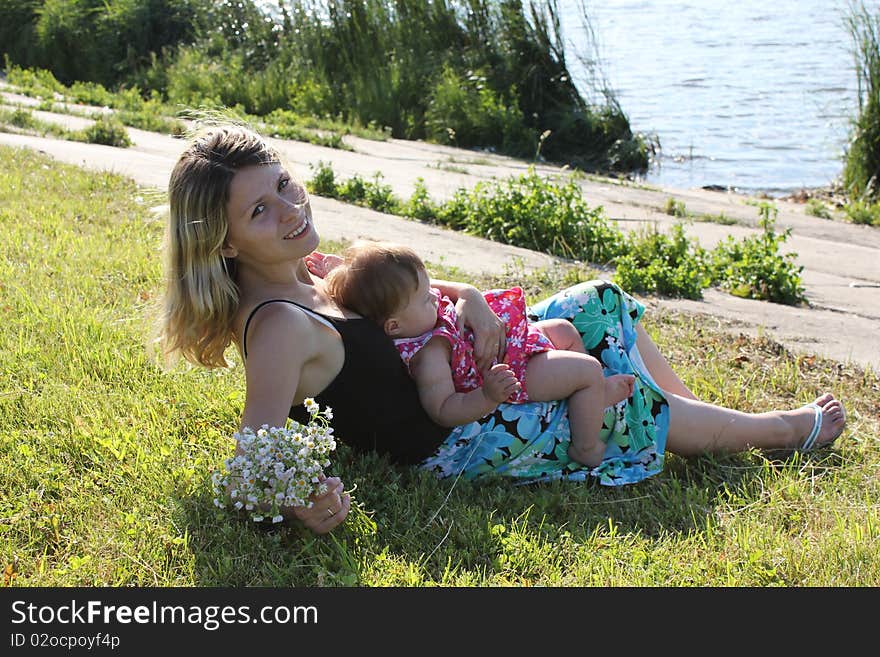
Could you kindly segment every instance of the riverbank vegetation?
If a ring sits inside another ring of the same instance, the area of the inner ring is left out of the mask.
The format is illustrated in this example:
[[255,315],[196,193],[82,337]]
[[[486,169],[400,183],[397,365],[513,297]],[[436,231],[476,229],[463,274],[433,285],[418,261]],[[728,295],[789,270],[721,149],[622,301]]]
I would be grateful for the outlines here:
[[[371,180],[358,175],[339,182],[331,166],[319,161],[309,185],[313,193],[369,207],[374,210],[438,224],[493,240],[575,260],[616,267],[615,280],[629,290],[698,299],[706,287],[718,286],[738,296],[796,305],[806,301],[800,279],[801,268],[794,263],[794,254],[781,254],[781,248],[789,233],[775,234],[769,203],[762,203],[762,234],[754,239],[728,240],[708,253],[678,225],[669,236],[652,230],[624,234],[609,221],[601,207],[589,207],[575,178],[584,174],[572,174],[553,179],[540,177],[534,172],[500,181],[481,181],[471,190],[460,188],[448,202],[435,202],[420,179],[408,201],[397,197],[378,171]],[[27,109],[0,110],[0,129],[74,139],[124,147],[131,143],[119,116],[157,116],[152,100],[139,112],[117,97],[107,98],[102,88],[77,86],[81,96],[83,87],[91,96],[117,103],[114,113],[97,112],[95,124],[76,132],[36,118]],[[11,79],[50,104],[55,102],[53,94],[66,90],[48,73],[13,68]],[[687,220],[724,221],[725,216],[693,215],[680,203],[668,198],[666,211]],[[254,128],[273,135],[279,132],[257,123]],[[121,98],[138,98],[135,94],[123,94]],[[226,113],[226,120],[236,118]]]
[[126,148],[132,144],[125,127],[114,115],[99,115],[91,124],[84,128],[77,130],[68,129],[56,123],[42,120],[34,116],[32,112],[23,108],[7,109],[0,107],[0,130],[28,134],[35,134],[41,136],[49,136],[62,139]]
[[[318,162],[307,185],[312,193],[368,207],[377,211],[404,216],[477,235],[484,238],[566,258],[615,267],[614,280],[629,290],[698,299],[706,287],[717,286],[737,296],[794,305],[806,301],[800,275],[803,268],[795,263],[795,255],[781,250],[791,231],[775,232],[777,208],[769,202],[758,203],[760,234],[738,240],[730,237],[708,252],[694,238],[688,236],[680,223],[667,235],[654,229],[624,233],[609,220],[601,207],[588,206],[575,179],[568,175],[557,180],[539,177],[534,171],[502,181],[480,182],[472,189],[459,188],[448,202],[433,201],[421,180],[416,181],[414,192],[408,200],[397,197],[378,171],[371,180],[358,175],[340,181],[329,163]],[[687,218],[684,204],[670,206]]]
[[852,47],[858,84],[858,112],[853,122],[848,147],[845,155],[842,182],[849,201],[843,210],[852,222],[880,226],[880,9],[869,10],[864,3],[852,1],[849,7],[846,24],[852,40]]
[[[75,82],[68,86],[58,81],[50,71],[43,69],[24,69],[6,62],[6,82],[10,90],[40,100],[35,109],[93,118],[103,116],[110,108],[115,119],[126,126],[178,136],[185,135],[187,112],[172,104],[162,100],[160,94],[154,91],[146,98],[137,87],[111,92],[98,82]],[[387,131],[361,127],[330,118],[310,117],[297,114],[288,110],[276,110],[262,117],[247,114],[241,106],[217,109],[227,117],[249,122],[268,136],[301,141],[343,150],[353,150],[343,140],[343,136],[350,134],[376,140],[387,139]],[[209,114],[215,101],[208,99],[209,105],[203,105],[201,115]]]
[[12,66],[47,69],[66,86],[92,84],[115,90],[135,90],[143,97],[174,105],[235,107],[252,116],[317,117],[391,133],[394,137],[425,140],[531,158],[540,157],[587,171],[630,173],[646,170],[655,143],[631,131],[627,117],[607,87],[579,90],[570,74],[555,0],[295,0],[279,3],[271,15],[249,0],[11,0],[0,5],[0,47]]
[[[147,356],[153,305],[163,286],[159,250],[164,225],[151,213],[145,192],[124,177],[81,170],[26,149],[0,148],[0,437],[0,562],[6,586],[875,586],[880,579],[880,451],[880,383],[876,374],[848,364],[794,354],[774,342],[717,332],[703,321],[650,309],[642,321],[689,387],[702,399],[750,411],[767,411],[810,401],[827,389],[847,400],[848,427],[833,449],[805,455],[745,454],[683,458],[668,454],[663,473],[637,485],[614,488],[560,482],[518,487],[501,480],[478,484],[448,480],[339,447],[330,470],[354,489],[350,519],[329,536],[317,539],[295,522],[267,528],[213,507],[210,475],[231,453],[230,436],[238,427],[246,386],[241,363],[229,370],[176,369],[165,373]],[[428,263],[433,274],[489,287],[522,283],[532,302],[596,273],[580,266],[480,280]],[[32,190],[40,189],[38,212]]]

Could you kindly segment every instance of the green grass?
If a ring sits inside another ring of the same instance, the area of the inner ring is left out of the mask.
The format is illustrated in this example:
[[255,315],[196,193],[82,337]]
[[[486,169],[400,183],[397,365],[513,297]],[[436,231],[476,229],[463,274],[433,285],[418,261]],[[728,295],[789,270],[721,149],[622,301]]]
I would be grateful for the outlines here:
[[[487,158],[478,156],[474,157],[459,158],[454,156],[448,156],[444,161],[453,164],[471,165],[484,166],[492,166],[493,162]],[[438,166],[443,163],[442,162],[438,162]]]
[[0,130],[6,132],[32,134],[43,136],[53,136],[67,139],[72,132],[57,124],[36,118],[30,110],[23,108],[10,108],[0,107]]
[[456,173],[468,175],[470,173],[468,169],[460,165],[438,161],[436,164],[430,164],[426,166],[434,168],[446,171],[453,173]]
[[880,202],[871,202],[859,200],[855,200],[844,206],[844,214],[851,223],[873,226],[880,226]]
[[[165,373],[147,357],[152,307],[162,284],[158,249],[163,226],[149,212],[151,194],[118,176],[88,173],[27,151],[0,148],[0,507],[0,557],[9,583],[21,586],[119,585],[288,586],[720,585],[871,586],[880,581],[879,441],[880,383],[876,374],[847,364],[792,354],[768,339],[730,338],[696,319],[650,310],[645,325],[691,388],[704,399],[754,412],[804,403],[829,388],[848,401],[849,427],[835,450],[784,459],[751,453],[727,457],[669,458],[663,474],[637,485],[618,489],[560,483],[519,487],[500,480],[479,485],[447,481],[373,457],[356,457],[341,447],[332,468],[353,490],[356,507],[346,524],[327,537],[315,537],[294,523],[269,530],[225,513],[212,506],[210,474],[231,452],[230,436],[237,426],[245,395],[242,367],[217,372],[180,368]],[[531,301],[594,273],[581,267],[562,267],[526,276],[513,269],[490,279],[470,279],[477,285],[523,283]],[[462,272],[431,265],[436,274],[465,277]]]
[[664,192],[662,188],[652,185],[624,178],[609,176],[602,176],[591,174],[584,174],[576,170],[572,172],[575,175],[583,175],[585,179],[595,183],[604,184],[656,192]]
[[0,131],[55,137],[67,140],[106,145],[124,148],[129,147],[132,143],[125,127],[116,116],[100,114],[94,117],[94,122],[85,128],[78,130],[72,130],[50,121],[45,121],[33,116],[31,111],[23,108],[7,109],[0,107]]
[[693,220],[699,222],[703,222],[714,223],[722,225],[737,225],[743,223],[736,218],[725,215],[723,212],[717,213],[719,214],[705,213],[691,215]]
[[672,197],[668,197],[663,210],[668,215],[681,218],[685,218],[689,216],[685,203]]
[[834,219],[831,211],[820,199],[810,198],[806,202],[805,212],[807,215],[825,219]]

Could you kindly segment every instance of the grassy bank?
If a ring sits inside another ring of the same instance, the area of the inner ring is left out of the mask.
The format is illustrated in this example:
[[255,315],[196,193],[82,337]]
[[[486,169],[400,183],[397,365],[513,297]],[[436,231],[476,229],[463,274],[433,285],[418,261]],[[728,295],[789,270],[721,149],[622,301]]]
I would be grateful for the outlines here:
[[[433,201],[421,177],[416,181],[414,193],[407,201],[395,195],[389,185],[383,183],[380,171],[369,180],[359,175],[340,181],[330,165],[319,160],[308,183],[311,193],[360,205],[382,212],[434,223],[496,241],[583,262],[615,265],[614,281],[632,291],[700,299],[704,288],[716,285],[737,296],[797,305],[806,301],[795,254],[781,252],[790,232],[775,233],[775,206],[765,202],[759,204],[761,235],[736,240],[729,238],[710,251],[701,247],[696,239],[686,235],[683,225],[677,224],[667,236],[654,228],[625,234],[610,221],[602,208],[588,205],[578,184],[582,172],[541,178],[532,167],[528,173],[501,181],[480,181],[473,189],[459,188],[448,202]],[[0,106],[0,130],[61,137],[124,147],[132,143],[117,113],[98,112],[96,122],[83,130],[71,131],[49,121],[42,121],[25,109],[5,110]],[[51,86],[58,84],[50,74],[15,69],[13,79],[27,83],[32,93],[51,98]],[[670,197],[666,210],[688,221],[696,219]],[[277,130],[257,122],[252,127],[277,136]],[[699,217],[719,221],[724,217]]]
[[[389,132],[395,137],[426,140],[532,158],[537,155],[582,169],[628,173],[646,170],[657,140],[632,133],[627,116],[608,88],[592,82],[583,83],[596,88],[579,89],[571,79],[556,0],[302,0],[277,6],[271,16],[251,0],[133,0],[121,6],[89,0],[10,0],[0,8],[0,53],[16,66],[48,69],[65,84],[96,83],[108,88],[138,88],[146,99],[155,95],[171,105],[240,107],[241,111],[262,118],[281,112]],[[84,42],[79,34],[95,35]]]
[[[37,109],[52,112],[59,112],[88,118],[103,117],[109,114],[120,124],[140,129],[178,136],[185,134],[189,111],[182,111],[180,106],[164,101],[159,93],[153,92],[146,99],[137,87],[114,92],[108,91],[102,84],[77,82],[67,86],[58,81],[50,71],[43,69],[24,69],[7,63],[6,80],[8,90],[41,100]],[[225,108],[217,101],[209,99],[208,105],[202,104],[201,115],[216,112],[250,123],[269,136],[300,141],[337,149],[351,150],[342,137],[350,134],[368,139],[383,140],[388,138],[387,131],[359,126],[332,119],[306,116],[287,110],[276,110],[265,116],[250,115],[240,106]],[[16,127],[15,123],[0,115],[0,123]],[[28,108],[17,108],[6,112],[29,113]],[[40,122],[30,119],[31,127]],[[46,131],[37,126],[37,133]]]
[[36,118],[31,111],[22,108],[6,109],[0,107],[0,131],[49,137],[126,148],[132,144],[124,125],[118,119],[111,115],[99,115],[93,123],[84,129],[76,130],[67,129],[55,123]]
[[[615,489],[561,483],[520,488],[502,481],[478,485],[447,481],[341,449],[332,468],[353,490],[357,507],[344,528],[318,539],[295,525],[266,530],[220,512],[211,503],[210,473],[228,455],[243,403],[244,384],[241,367],[215,372],[180,369],[163,373],[147,356],[150,311],[162,282],[157,250],[163,226],[148,213],[149,196],[125,179],[58,164],[31,151],[0,149],[0,371],[0,481],[0,557],[12,585],[266,585],[270,586],[375,585],[875,585],[880,579],[880,527],[877,510],[880,421],[880,386],[876,374],[836,362],[794,355],[769,340],[733,339],[680,316],[649,312],[645,324],[688,384],[702,398],[748,410],[766,410],[811,401],[821,390],[832,390],[847,400],[850,425],[836,449],[802,457],[768,459],[758,453],[686,460],[671,455],[664,473],[637,486]],[[592,273],[578,267],[540,272],[522,281],[532,301]],[[472,281],[480,285],[511,284],[513,273],[499,272],[498,278]],[[461,277],[462,273],[431,266],[436,274]]]

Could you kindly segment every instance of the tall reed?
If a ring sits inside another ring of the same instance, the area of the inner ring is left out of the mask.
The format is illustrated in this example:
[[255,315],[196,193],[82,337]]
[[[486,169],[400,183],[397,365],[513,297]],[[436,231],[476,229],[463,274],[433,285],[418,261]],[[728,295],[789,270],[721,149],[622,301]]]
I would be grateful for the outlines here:
[[853,123],[844,163],[843,180],[847,193],[851,198],[877,200],[880,196],[880,182],[877,177],[880,172],[880,11],[870,12],[862,2],[851,2],[846,20],[846,24],[851,36],[858,84],[858,114]]
[[18,66],[49,69],[65,85],[77,81],[91,81],[113,86],[128,79],[133,73],[144,70],[163,49],[191,39],[203,32],[210,6],[216,4],[211,0],[3,0],[0,4],[0,56],[7,55]]
[[514,156],[533,157],[540,143],[542,157],[588,169],[623,170],[644,169],[647,165],[647,148],[643,140],[631,132],[627,119],[610,92],[586,95],[602,98],[601,103],[588,103],[571,78],[556,0],[337,0],[296,0],[287,15],[280,48],[296,70],[291,72],[300,85],[305,80],[326,89],[324,110],[367,124],[373,122],[390,127],[394,137],[423,138],[459,146],[493,148]]

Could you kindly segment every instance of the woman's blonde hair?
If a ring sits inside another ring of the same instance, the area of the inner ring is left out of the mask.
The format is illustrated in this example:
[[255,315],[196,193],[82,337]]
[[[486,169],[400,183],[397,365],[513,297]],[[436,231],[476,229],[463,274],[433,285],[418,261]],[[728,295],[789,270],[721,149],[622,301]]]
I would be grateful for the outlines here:
[[342,306],[355,311],[364,317],[381,324],[406,304],[413,293],[418,289],[420,272],[426,272],[424,263],[412,249],[395,243],[362,241],[347,248],[343,254],[344,263],[330,271],[325,280],[328,293]]
[[159,323],[160,340],[165,358],[181,355],[188,361],[208,367],[228,367],[224,354],[233,337],[232,321],[238,306],[239,293],[235,278],[235,261],[222,256],[221,251],[227,237],[228,225],[227,206],[230,184],[237,171],[248,166],[278,163],[282,158],[258,134],[243,126],[224,125],[205,128],[194,137],[175,165],[169,181],[169,217],[165,238],[166,263],[166,288]]

